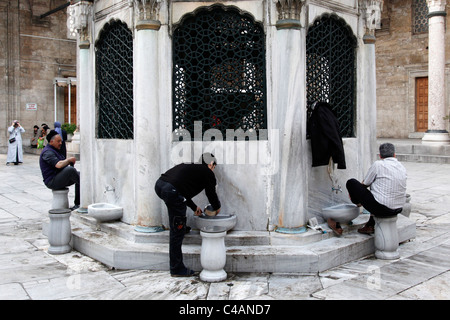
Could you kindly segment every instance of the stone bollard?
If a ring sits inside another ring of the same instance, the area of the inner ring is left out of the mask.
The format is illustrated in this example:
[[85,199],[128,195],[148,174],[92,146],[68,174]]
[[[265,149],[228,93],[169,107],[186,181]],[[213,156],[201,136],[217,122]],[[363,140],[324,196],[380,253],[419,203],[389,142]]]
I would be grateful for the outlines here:
[[223,269],[226,262],[226,253],[225,242],[224,240],[227,233],[225,228],[215,227],[205,227],[201,229],[200,234],[202,238],[201,257],[200,255],[201,264],[203,269],[199,276],[202,281],[213,282],[217,282],[225,280],[227,278],[227,274]]
[[53,209],[49,210],[49,214],[50,222],[49,226],[48,239],[50,246],[48,250],[49,254],[62,254],[70,252],[72,249],[70,245],[71,235],[71,225],[70,221],[71,209]]
[[397,215],[383,218],[379,217],[375,217],[375,228],[374,232],[375,248],[375,257],[379,259],[384,259],[388,260],[397,259],[400,257],[398,250],[399,241],[398,238],[398,233],[396,223],[397,219]]
[[52,190],[53,195],[52,204],[52,209],[67,209],[69,208],[69,204],[68,195],[69,191],[68,187],[63,189],[57,190]]

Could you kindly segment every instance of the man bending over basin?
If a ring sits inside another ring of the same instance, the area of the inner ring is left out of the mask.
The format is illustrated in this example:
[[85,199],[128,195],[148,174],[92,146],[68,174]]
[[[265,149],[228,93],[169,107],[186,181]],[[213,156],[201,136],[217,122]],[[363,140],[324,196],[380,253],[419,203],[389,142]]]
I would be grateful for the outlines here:
[[[362,205],[365,209],[371,213],[370,219],[363,228],[357,231],[364,234],[369,234],[374,233],[375,220],[372,216],[381,217],[387,217],[396,215],[401,212],[406,200],[406,185],[407,175],[405,167],[399,162],[395,156],[395,148],[393,144],[389,143],[380,144],[379,150],[381,160],[375,161],[369,169],[362,183],[359,182],[355,179],[348,180],[346,186],[348,190],[351,201],[357,205]],[[370,187],[370,192],[367,188]]]
[[163,173],[156,183],[155,188],[156,193],[165,203],[168,210],[170,230],[169,259],[170,257],[170,271],[172,276],[186,277],[193,276],[195,272],[185,267],[182,256],[182,244],[186,230],[186,211],[188,205],[193,211],[196,216],[202,215],[202,210],[191,199],[204,190],[209,201],[217,215],[220,211],[221,204],[216,193],[216,179],[213,171],[216,166],[216,158],[210,153],[204,153],[200,159],[200,163],[180,164]]

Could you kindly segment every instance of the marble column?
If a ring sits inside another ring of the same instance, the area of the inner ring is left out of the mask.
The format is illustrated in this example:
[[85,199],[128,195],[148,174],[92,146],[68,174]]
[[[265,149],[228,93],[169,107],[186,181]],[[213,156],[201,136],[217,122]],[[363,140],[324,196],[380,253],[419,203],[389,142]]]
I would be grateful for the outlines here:
[[362,159],[366,159],[362,164],[362,172],[365,174],[376,158],[377,151],[376,142],[376,65],[375,46],[376,42],[375,31],[381,28],[381,13],[383,4],[383,0],[360,0],[359,4],[362,19],[364,34],[363,39],[364,45],[361,49],[363,53],[362,73],[360,76],[365,80],[363,90],[361,114],[361,121],[364,125],[360,125],[361,147],[361,154],[371,155]]
[[154,185],[161,173],[159,144],[160,140],[160,120],[158,99],[159,95],[158,31],[162,23],[157,20],[158,8],[157,0],[141,0],[135,2],[135,9],[137,21],[136,26],[136,62],[134,66],[136,75],[135,96],[135,136],[137,169],[136,174],[136,196],[137,224],[135,230],[141,232],[156,232],[163,231],[162,222],[162,202],[157,196],[154,190]]
[[428,129],[425,133],[422,142],[426,143],[443,144],[450,143],[450,138],[447,129],[448,120],[443,119],[447,114],[445,98],[445,28],[446,6],[446,0],[427,0],[429,11],[428,17],[429,19],[429,45],[428,96]]
[[79,121],[80,145],[80,162],[81,164],[79,168],[81,180],[80,185],[80,212],[87,212],[87,206],[93,202],[93,182],[92,151],[93,149],[92,140],[94,136],[95,125],[93,121],[92,112],[94,105],[91,92],[92,84],[92,76],[93,64],[91,52],[89,18],[92,14],[92,1],[72,1],[72,4],[68,7],[67,14],[68,18],[67,25],[70,36],[76,37],[79,49],[77,55],[77,106]]
[[275,231],[283,233],[300,233],[306,231],[306,218],[308,203],[307,157],[305,156],[306,144],[306,95],[305,91],[306,67],[305,45],[306,37],[306,30],[300,26],[300,14],[303,1],[297,0],[283,0],[276,3],[279,15],[276,23],[273,70],[274,95],[275,100],[273,114],[273,128],[279,130],[279,146],[280,163],[279,170],[274,176],[274,209],[277,220],[272,222],[276,226]]

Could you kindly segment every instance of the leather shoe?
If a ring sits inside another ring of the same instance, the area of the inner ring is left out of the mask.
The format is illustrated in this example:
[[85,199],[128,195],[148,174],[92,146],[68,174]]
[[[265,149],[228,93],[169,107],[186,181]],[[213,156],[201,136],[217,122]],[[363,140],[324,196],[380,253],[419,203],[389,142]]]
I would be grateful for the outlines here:
[[367,234],[369,235],[374,233],[374,228],[373,226],[369,226],[365,225],[364,227],[357,230],[359,233],[363,234]]
[[337,236],[341,236],[343,232],[343,230],[338,222],[337,222],[330,218],[328,218],[327,222],[329,226],[334,232]]

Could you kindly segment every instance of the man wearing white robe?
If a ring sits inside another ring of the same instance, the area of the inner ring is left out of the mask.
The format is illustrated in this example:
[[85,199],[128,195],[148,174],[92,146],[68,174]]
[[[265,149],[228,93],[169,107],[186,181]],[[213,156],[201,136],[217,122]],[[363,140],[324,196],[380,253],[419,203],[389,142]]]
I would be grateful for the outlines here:
[[[6,164],[13,163],[16,165],[23,162],[23,157],[22,138],[21,134],[26,131],[21,126],[18,120],[14,120],[12,124],[8,129],[9,136],[8,141],[8,145],[7,160]],[[16,140],[13,142],[9,142],[14,138]]]

